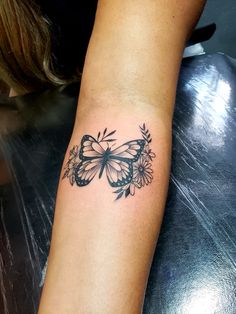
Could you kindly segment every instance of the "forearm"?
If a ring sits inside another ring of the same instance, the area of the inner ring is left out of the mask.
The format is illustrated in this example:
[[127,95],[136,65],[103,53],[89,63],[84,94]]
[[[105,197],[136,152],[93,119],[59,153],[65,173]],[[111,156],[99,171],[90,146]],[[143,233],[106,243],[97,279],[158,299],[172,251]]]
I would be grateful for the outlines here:
[[[82,137],[86,134],[92,135],[96,140],[99,130],[102,135],[105,128],[110,132],[116,129],[116,133],[109,139],[118,139],[113,143],[115,148],[129,141],[143,139],[139,126],[145,124],[151,135],[152,140],[149,146],[151,153],[152,160],[147,156],[150,171],[141,183],[135,172],[136,163],[132,163],[133,179],[129,184],[124,186],[124,192],[120,199],[116,200],[119,194],[114,192],[120,190],[120,186],[112,187],[109,182],[109,178],[105,169],[100,180],[99,178],[100,166],[95,176],[88,185],[81,187],[77,186],[76,181],[72,187],[67,176],[60,183],[58,194],[50,256],[48,274],[44,293],[46,302],[41,313],[99,313],[103,314],[118,313],[124,314],[139,313],[142,306],[143,296],[154,250],[162,219],[168,183],[171,137],[171,121],[161,117],[154,107],[147,109],[146,105],[136,103],[136,108],[122,101],[116,104],[112,99],[113,107],[107,108],[104,113],[103,105],[92,112],[80,115],[78,128],[72,137],[69,149],[81,144]],[[130,187],[130,194],[125,198],[126,189]],[[69,160],[69,151],[64,161]],[[83,178],[79,177],[77,181]]]
[[181,60],[185,42],[197,20],[205,0],[162,0],[158,1],[146,0],[110,1],[104,0],[99,2],[95,25],[86,58],[80,97],[80,104],[85,99],[113,95],[126,97],[130,96],[131,100],[138,97],[141,101],[154,105],[165,113],[172,114],[175,95],[175,89]]
[[[56,313],[137,313],[141,311],[144,291],[162,218],[168,184],[171,144],[171,124],[178,72],[185,40],[200,11],[201,3],[196,6],[195,1],[159,1],[139,0],[135,1],[103,0],[100,1],[94,29],[87,55],[79,100],[77,116],[74,131],[67,152],[62,174],[65,178],[60,181],[58,193],[48,271],[40,309],[41,314]],[[68,170],[69,151],[75,146],[79,146],[79,155],[74,165],[74,178],[70,177],[71,173],[64,171]],[[146,178],[140,181],[137,175],[137,164],[145,157],[148,161]],[[84,135],[90,135],[89,140],[93,142],[89,150],[99,150],[90,160]],[[127,156],[116,148],[130,142],[135,143]],[[96,158],[102,161],[90,176],[83,173],[93,162],[97,162]],[[118,172],[111,174],[109,167],[113,163]],[[121,175],[120,161],[126,172]],[[116,130],[110,137],[106,137],[106,133]],[[106,155],[98,146],[108,149]],[[150,148],[149,155],[144,151]],[[107,131],[102,139],[105,128]]]

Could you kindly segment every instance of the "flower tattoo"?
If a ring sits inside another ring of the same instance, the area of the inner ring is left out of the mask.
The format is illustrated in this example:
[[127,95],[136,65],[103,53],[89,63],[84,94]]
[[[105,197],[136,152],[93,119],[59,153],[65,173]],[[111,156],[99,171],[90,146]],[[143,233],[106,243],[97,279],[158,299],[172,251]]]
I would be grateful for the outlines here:
[[145,157],[141,156],[137,162],[133,165],[133,179],[137,184],[138,186],[142,187],[151,183],[153,178],[152,175],[153,171],[151,167],[152,166],[151,164]]
[[123,144],[123,145],[113,148],[115,140],[112,136],[117,132],[113,131],[108,133],[107,128],[101,133],[100,131],[95,139],[92,135],[84,135],[79,146],[75,145],[70,151],[68,160],[66,164],[63,179],[68,178],[71,185],[75,184],[80,187],[87,186],[94,178],[98,173],[98,178],[101,178],[105,174],[111,187],[117,189],[114,191],[117,200],[123,197],[134,196],[136,189],[140,189],[152,182],[153,178],[152,161],[156,156],[150,147],[152,140],[150,133],[145,124],[139,127],[143,138],[142,139],[132,140]]

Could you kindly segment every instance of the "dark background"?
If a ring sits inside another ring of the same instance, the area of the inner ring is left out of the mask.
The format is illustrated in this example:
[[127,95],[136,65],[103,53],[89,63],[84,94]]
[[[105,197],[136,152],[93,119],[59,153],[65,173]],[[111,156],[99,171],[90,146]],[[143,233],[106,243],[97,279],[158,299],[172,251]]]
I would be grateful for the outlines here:
[[236,58],[236,0],[208,0],[206,6],[205,10],[203,14],[199,23],[199,26],[203,26],[210,23],[216,23],[217,27],[216,33],[213,38],[209,41],[203,44],[206,52],[223,52],[227,54],[232,57]]

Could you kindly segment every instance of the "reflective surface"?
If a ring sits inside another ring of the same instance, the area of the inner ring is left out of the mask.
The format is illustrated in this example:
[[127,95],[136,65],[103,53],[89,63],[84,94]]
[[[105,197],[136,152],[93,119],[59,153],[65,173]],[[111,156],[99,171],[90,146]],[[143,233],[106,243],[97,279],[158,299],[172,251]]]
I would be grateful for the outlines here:
[[[172,175],[164,220],[149,280],[144,307],[144,313],[165,314],[191,314],[236,313],[235,291],[236,287],[236,107],[236,61],[225,56],[216,54],[184,59],[178,89],[174,122]],[[4,100],[0,105],[0,285],[0,313],[21,314],[36,314],[50,242],[50,237],[58,178],[64,154],[71,134],[79,87],[74,85],[58,91],[52,91],[15,98],[8,105]]]
[[203,43],[204,48],[208,53],[219,51],[223,52],[232,57],[236,58],[236,47],[235,43],[236,39],[236,25],[235,21],[236,7],[236,0],[229,0],[225,1],[219,0],[207,0],[206,5],[200,20],[198,26],[204,26],[210,23],[216,23],[217,30],[213,38],[209,41]]

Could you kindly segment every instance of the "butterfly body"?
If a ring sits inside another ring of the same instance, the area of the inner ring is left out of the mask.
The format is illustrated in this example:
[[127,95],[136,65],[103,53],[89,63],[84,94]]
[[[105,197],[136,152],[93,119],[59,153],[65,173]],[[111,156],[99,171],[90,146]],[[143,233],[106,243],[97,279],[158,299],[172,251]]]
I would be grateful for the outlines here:
[[141,139],[127,142],[119,147],[112,149],[109,145],[109,140],[99,141],[90,135],[86,135],[82,138],[79,156],[81,161],[78,165],[75,171],[75,180],[78,186],[87,186],[99,172],[98,176],[100,179],[105,171],[109,184],[113,187],[119,187],[130,183],[133,177],[133,163],[137,161],[143,150],[145,145],[145,141]]
[[111,149],[108,147],[104,153],[100,158],[102,158],[102,162],[101,169],[99,174],[99,178],[101,178],[105,168],[110,159],[111,155]]

